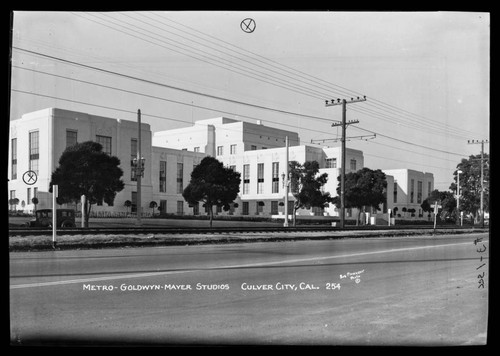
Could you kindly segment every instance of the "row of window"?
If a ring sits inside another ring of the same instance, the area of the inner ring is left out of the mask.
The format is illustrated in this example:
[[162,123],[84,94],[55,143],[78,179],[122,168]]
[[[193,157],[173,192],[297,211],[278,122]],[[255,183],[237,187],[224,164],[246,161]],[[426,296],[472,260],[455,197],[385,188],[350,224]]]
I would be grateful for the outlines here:
[[[27,197],[25,204],[30,205],[28,204],[33,204],[32,201],[33,198],[38,196],[38,188],[36,187],[28,187],[27,189],[27,193],[26,197]],[[10,190],[9,195],[9,200],[17,198],[16,197],[16,190]],[[11,210],[15,210],[15,205],[11,205]]]
[[[417,181],[417,204],[421,204],[423,200],[423,182],[421,181]],[[411,178],[410,183],[410,203],[414,203],[415,191],[415,180]],[[394,184],[393,197],[393,202],[397,204],[397,183],[395,180]],[[432,188],[430,180],[428,183],[428,194],[430,194]]]
[[[271,183],[272,181],[271,189],[271,193],[279,193],[279,162],[272,162],[272,172]],[[264,194],[264,184],[265,180],[264,175],[264,163],[257,163],[257,194]],[[242,194],[249,194],[250,190],[250,164],[243,164],[243,185]]]
[[[183,190],[184,182],[183,178],[184,174],[184,164],[179,162],[177,163],[176,184],[176,194],[182,194]],[[167,161],[160,161],[159,177],[159,192],[166,193],[166,179]]]
[[[337,165],[337,159],[335,158],[328,158],[326,159],[325,160],[325,168],[338,168]],[[357,163],[356,159],[351,159],[350,162],[350,170],[353,171],[357,171]]]
[[[28,169],[35,172],[38,176],[39,172],[39,130],[29,132],[29,164]],[[11,141],[11,179],[13,180],[17,179],[17,138],[13,138]],[[111,155],[111,137],[106,136],[96,135],[96,142],[100,143],[103,147],[103,151]],[[77,131],[68,129],[66,132],[66,148],[77,143]]]
[[[233,155],[237,153],[237,145],[235,144],[231,144],[230,147],[230,154]],[[217,156],[225,155],[224,154],[224,146],[217,146]]]

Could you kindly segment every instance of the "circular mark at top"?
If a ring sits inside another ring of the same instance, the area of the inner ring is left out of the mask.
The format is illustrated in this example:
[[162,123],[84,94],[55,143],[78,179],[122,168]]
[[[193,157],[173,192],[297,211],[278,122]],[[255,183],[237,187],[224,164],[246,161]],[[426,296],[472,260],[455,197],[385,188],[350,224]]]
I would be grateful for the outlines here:
[[245,32],[248,33],[253,33],[256,27],[256,24],[254,20],[250,18],[245,18],[240,24],[241,29]]
[[30,170],[27,170],[23,175],[23,180],[26,184],[31,185],[35,184],[37,180],[37,176],[35,172]]

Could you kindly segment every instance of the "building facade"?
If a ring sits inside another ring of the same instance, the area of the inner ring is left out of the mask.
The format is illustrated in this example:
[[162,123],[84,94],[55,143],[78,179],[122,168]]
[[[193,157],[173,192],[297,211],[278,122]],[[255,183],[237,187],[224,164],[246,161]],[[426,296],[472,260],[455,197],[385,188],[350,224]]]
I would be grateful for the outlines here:
[[[434,178],[432,173],[416,171],[409,169],[394,169],[392,170],[384,170],[387,176],[392,178],[390,183],[388,179],[387,192],[387,201],[388,207],[392,209],[397,208],[396,216],[402,218],[420,218],[424,219],[428,217],[422,210],[421,205],[434,189]],[[415,209],[415,213],[407,212],[411,209]]]
[[[141,152],[145,160],[145,169],[141,187],[141,205],[143,213],[152,212],[149,202],[155,202],[162,213],[178,215],[198,215],[206,212],[198,206],[189,206],[182,197],[183,190],[189,183],[192,170],[207,155],[213,156],[229,167],[241,173],[240,193],[228,213],[216,208],[215,214],[221,214],[283,217],[285,192],[284,178],[286,167],[286,137],[289,141],[288,157],[290,161],[302,163],[315,160],[320,164],[320,174],[327,173],[329,178],[323,189],[335,197],[341,166],[341,147],[325,147],[300,145],[298,133],[265,126],[261,122],[249,123],[223,117],[196,121],[191,127],[152,133],[149,124],[141,123]],[[136,157],[138,126],[137,122],[98,116],[54,108],[50,108],[26,114],[11,122],[8,171],[9,185],[9,199],[18,198],[20,202],[16,209],[31,213],[35,208],[30,199],[36,196],[39,201],[37,208],[51,208],[52,200],[49,191],[51,174],[57,167],[59,158],[66,148],[74,143],[92,140],[102,144],[104,151],[120,159],[125,188],[118,193],[112,206],[103,203],[92,208],[95,213],[121,213],[137,211],[137,183],[131,160]],[[401,214],[403,208],[415,208],[419,216],[421,203],[433,188],[433,174],[401,169],[384,171],[387,176],[387,202],[381,209],[381,214],[396,206]],[[346,173],[354,172],[364,167],[363,151],[346,148]],[[298,210],[298,216],[339,216],[338,209],[331,205],[324,209]],[[31,186],[23,181],[23,173],[30,170],[37,174],[37,182]],[[357,218],[357,212],[347,209],[346,218]],[[290,193],[288,211],[292,211],[293,197]],[[127,200],[133,204],[130,208],[124,205]]]

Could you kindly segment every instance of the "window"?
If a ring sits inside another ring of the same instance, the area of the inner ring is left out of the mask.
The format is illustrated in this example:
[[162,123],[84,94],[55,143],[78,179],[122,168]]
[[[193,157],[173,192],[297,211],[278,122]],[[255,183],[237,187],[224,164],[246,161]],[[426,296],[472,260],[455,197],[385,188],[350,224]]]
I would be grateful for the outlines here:
[[428,194],[426,195],[430,196],[431,192],[431,188],[432,190],[431,186],[431,182],[429,180],[428,185]]
[[193,151],[194,149],[194,152],[200,152],[200,147],[194,147]]
[[263,202],[259,201],[256,204],[256,213],[257,215],[263,213],[263,206],[264,208]]
[[11,179],[13,180],[17,179],[17,138],[13,138],[11,142]]
[[337,162],[336,158],[327,158],[325,164],[326,162],[326,168],[337,168]]
[[271,215],[277,215],[278,213],[278,201],[271,201]]
[[159,180],[159,192],[166,192],[166,161],[160,161]]
[[177,201],[177,214],[179,215],[183,215],[184,202],[182,201]]
[[414,203],[414,179],[411,179],[410,188],[410,203]]
[[264,181],[264,165],[263,163],[259,163],[257,166],[257,171],[258,175],[257,180],[257,194],[261,194],[263,193]]
[[218,156],[223,155],[223,146],[217,146],[217,154]]
[[34,187],[33,190],[33,197],[37,197],[38,188],[36,187]]
[[393,203],[397,203],[397,181],[394,181],[393,197]]
[[66,129],[66,147],[69,147],[75,145],[77,142],[77,131],[75,130]]
[[278,193],[279,191],[279,162],[273,162],[272,165],[272,193]]
[[167,200],[160,200],[160,204],[159,206],[160,210],[160,214],[165,214],[167,211]]
[[222,206],[220,205],[216,205],[216,214],[218,214],[222,213]]
[[131,142],[131,181],[137,181],[136,170],[135,171],[134,161],[137,157],[138,140],[132,137]]
[[289,215],[293,215],[294,209],[294,201],[288,201],[288,213]]
[[257,150],[257,146],[255,145],[251,145],[251,150]]
[[352,217],[352,208],[346,208],[346,217]]
[[[15,194],[16,196],[16,192],[15,190],[11,190],[10,193],[10,199],[14,199],[16,198]],[[10,210],[15,210],[16,208],[14,207],[17,207],[13,204],[10,205]]]
[[242,205],[242,215],[249,215],[249,202],[243,202]]
[[176,192],[179,194],[182,194],[183,190],[183,163],[177,163],[177,188]]
[[236,165],[230,165],[229,168],[230,169],[234,172],[236,172]]
[[111,155],[112,151],[112,149],[111,142],[112,138],[107,136],[96,135],[96,142],[101,144],[103,148],[103,152],[108,153],[106,154]]
[[249,164],[245,164],[244,166],[243,164],[243,193],[241,194],[249,194],[250,176],[250,168]]
[[422,203],[422,196],[423,182],[419,181],[417,183],[417,203]]
[[30,204],[31,204],[31,188],[27,188],[27,202],[25,203]]
[[264,150],[268,148],[267,147],[263,147],[260,149]]
[[33,131],[29,133],[29,170],[30,170],[34,171],[38,176],[39,162],[39,132],[37,131]]
[[236,149],[237,145],[236,144],[232,144],[231,146],[230,144],[230,154],[236,154]]
[[355,159],[351,159],[350,162],[350,168],[352,171],[356,171],[356,161]]

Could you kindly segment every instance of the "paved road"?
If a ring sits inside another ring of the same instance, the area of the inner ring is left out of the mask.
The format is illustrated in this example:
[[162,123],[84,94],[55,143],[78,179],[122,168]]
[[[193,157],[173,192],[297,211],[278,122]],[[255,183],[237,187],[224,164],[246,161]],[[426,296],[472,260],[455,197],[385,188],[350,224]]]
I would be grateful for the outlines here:
[[[287,345],[291,344],[364,345],[443,345],[484,344],[486,340],[488,307],[489,248],[488,233],[435,237],[345,239],[330,241],[235,244],[203,246],[19,253],[10,253],[10,276],[11,340],[15,343],[26,344],[43,342],[109,344],[240,344]],[[485,270],[483,290],[477,274]]]

